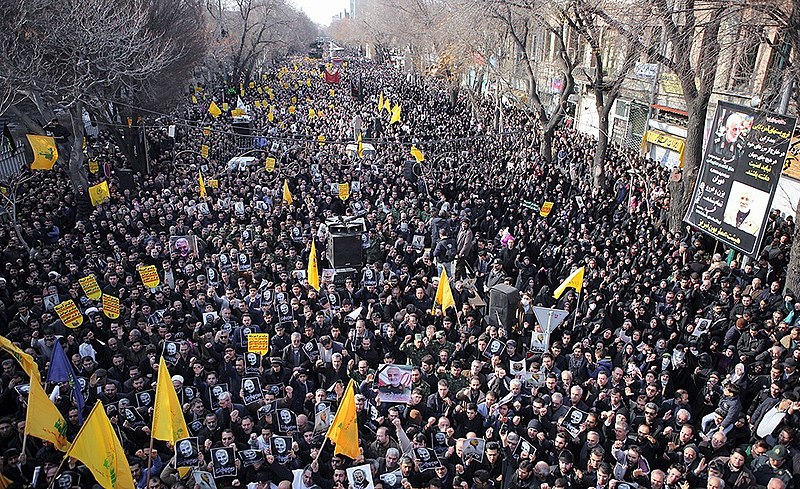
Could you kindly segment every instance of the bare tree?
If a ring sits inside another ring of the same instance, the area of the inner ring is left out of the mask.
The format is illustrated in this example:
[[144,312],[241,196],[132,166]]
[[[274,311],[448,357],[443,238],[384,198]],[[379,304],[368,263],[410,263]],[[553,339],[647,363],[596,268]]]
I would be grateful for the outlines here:
[[[626,10],[619,9],[612,15],[610,10],[598,10],[598,15],[621,32],[629,41],[637,44],[653,61],[658,62],[677,76],[681,86],[688,115],[686,144],[684,151],[684,166],[681,178],[671,183],[670,192],[669,227],[671,231],[677,231],[688,208],[701,161],[707,108],[715,83],[719,62],[723,23],[733,15],[737,8],[726,2],[699,2],[692,0],[681,2],[671,2],[667,0],[644,0],[640,5],[628,6]],[[652,12],[654,22],[659,23],[663,29],[667,44],[666,48],[657,42],[645,45],[641,30],[643,26],[640,18],[634,16],[634,25],[625,14],[635,8],[639,8]]]
[[301,52],[318,36],[318,31],[305,14],[291,6],[284,0],[236,0],[224,6],[221,2],[217,7],[208,6],[208,10],[218,31],[215,48],[211,50],[212,56],[224,72],[231,75],[231,83],[245,82],[251,79],[255,68],[268,57],[276,59],[291,52]]
[[[605,188],[607,183],[605,179],[605,168],[606,156],[609,140],[609,116],[619,95],[626,76],[632,68],[639,53],[638,44],[629,39],[614,39],[614,33],[609,31],[597,12],[595,6],[590,4],[585,0],[571,0],[561,11],[563,16],[587,43],[591,50],[592,66],[591,70],[582,69],[595,98],[595,106],[598,116],[598,137],[593,160],[592,179],[595,188]],[[610,45],[623,48],[622,63],[615,63],[616,60],[607,58],[620,54],[615,49],[608,50]],[[609,73],[613,64],[619,65],[615,73]]]
[[[186,74],[204,54],[205,45],[195,33],[203,31],[198,0],[181,0],[173,3],[162,0],[73,0],[57,3],[41,0],[9,0],[8,15],[0,19],[1,36],[6,36],[10,27],[19,29],[24,35],[5,37],[0,46],[14,54],[0,61],[0,82],[34,104],[41,118],[37,120],[12,105],[12,109],[31,132],[43,134],[42,122],[53,120],[57,108],[63,115],[59,122],[70,129],[69,142],[61,153],[60,160],[68,163],[70,178],[75,189],[88,187],[88,180],[83,159],[84,111],[99,113],[109,104],[122,101],[134,104],[147,100],[157,104],[171,97],[175,88],[180,89],[180,81],[169,77]],[[174,87],[168,90],[167,79]]]
[[[541,127],[540,155],[546,161],[552,161],[553,153],[552,145],[555,131],[566,116],[568,99],[575,89],[574,71],[578,63],[576,57],[577,53],[570,51],[567,47],[568,26],[563,16],[555,15],[549,5],[532,1],[488,0],[488,15],[500,23],[513,41],[527,75],[528,97]],[[541,98],[542,88],[539,84],[536,59],[531,51],[532,45],[532,35],[541,30],[555,42],[559,74],[563,77],[563,85],[554,108],[549,112]]]

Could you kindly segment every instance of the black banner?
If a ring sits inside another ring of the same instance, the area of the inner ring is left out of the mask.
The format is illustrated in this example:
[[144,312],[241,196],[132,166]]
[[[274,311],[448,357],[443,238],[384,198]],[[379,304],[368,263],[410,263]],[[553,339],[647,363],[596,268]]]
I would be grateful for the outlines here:
[[705,155],[685,221],[718,240],[750,256],[757,255],[766,226],[767,218],[794,129],[796,118],[758,111],[754,109],[720,101],[711,128],[712,132],[708,141]]

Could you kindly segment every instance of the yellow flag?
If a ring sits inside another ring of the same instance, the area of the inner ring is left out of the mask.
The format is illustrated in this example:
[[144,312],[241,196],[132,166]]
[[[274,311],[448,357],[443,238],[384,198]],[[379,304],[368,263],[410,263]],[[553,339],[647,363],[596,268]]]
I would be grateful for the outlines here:
[[553,207],[554,203],[550,201],[545,201],[540,209],[539,213],[541,217],[547,217],[551,211]]
[[417,163],[419,163],[425,160],[425,158],[424,153],[420,150],[414,145],[413,144],[410,151],[412,158],[413,156]]
[[384,103],[384,99],[383,94],[382,92],[379,96],[378,107],[377,105],[377,110],[380,114],[381,109],[382,110]]
[[153,438],[170,442],[174,445],[176,441],[189,435],[183,412],[163,356],[160,360],[158,372],[158,379],[155,394],[155,407],[153,415],[152,432]]
[[585,269],[584,267],[580,267],[570,274],[560,286],[554,291],[553,296],[554,298],[559,299],[566,289],[571,287],[575,289],[579,294],[582,289]]
[[351,378],[345,391],[340,404],[326,436],[331,442],[335,443],[334,454],[342,454],[353,459],[357,458],[359,454],[358,435],[358,426],[356,422],[355,389],[354,382]]
[[93,300],[97,300],[101,298],[102,292],[96,279],[93,275],[88,275],[84,277],[79,279],[79,283],[84,292],[89,299]]
[[435,301],[434,308],[436,304],[441,304],[443,313],[450,307],[456,308],[455,303],[447,274],[443,266],[435,297]]
[[276,160],[274,157],[267,157],[265,161],[265,169],[266,171],[271,173],[275,170]]
[[308,111],[308,115],[309,119],[314,119],[316,116],[316,112],[313,108],[309,108]]
[[290,206],[293,202],[293,198],[289,189],[288,182],[285,178],[283,188],[283,201],[287,202]]
[[316,251],[315,242],[312,238],[312,244],[309,256],[308,266],[307,273],[309,285],[313,287],[317,291],[320,289],[318,265]]
[[255,107],[257,108],[261,108],[261,104],[260,100],[256,99],[254,102]]
[[198,102],[197,98],[194,94],[193,96],[192,94],[191,101],[193,104],[197,104]]
[[102,294],[102,304],[103,312],[105,316],[111,319],[117,319],[120,314],[120,300],[118,297],[112,296],[108,294]]
[[29,385],[28,404],[25,429],[25,434],[53,443],[58,450],[65,451],[69,448],[69,443],[66,438],[67,430],[67,423],[59,411],[47,395],[39,381],[32,380]]
[[103,182],[89,187],[89,193],[92,205],[97,206],[109,198],[110,198],[110,193],[107,181],[103,181]]
[[401,115],[401,108],[400,104],[396,104],[392,109],[391,114],[390,125],[400,121]]
[[390,99],[388,97],[384,99],[384,104],[383,108],[389,113],[391,114],[392,111]]
[[330,89],[329,91],[329,95],[330,97],[334,97],[335,95],[335,91],[334,89]]
[[99,171],[99,165],[97,161],[97,160],[92,159],[88,161],[88,168],[90,173],[95,174]]
[[288,110],[288,111],[290,114],[294,114],[296,111],[296,107],[293,105],[291,105]]
[[363,158],[364,156],[364,151],[361,132],[360,134],[360,131],[357,138],[357,154],[359,158]]
[[227,102],[223,102],[221,108],[223,112],[228,112],[229,108],[229,104]]
[[203,177],[201,171],[198,171],[199,193],[200,197],[206,197],[207,193]]
[[216,101],[212,101],[209,106],[208,111],[212,116],[212,117],[216,118],[220,116],[222,112],[215,102]]
[[273,122],[274,120],[274,106],[270,106],[269,111],[267,117],[269,122]]
[[51,170],[58,159],[58,152],[55,141],[53,137],[28,134],[26,136],[32,149],[33,161],[30,168],[33,170]]
[[0,336],[0,347],[12,356],[31,379],[35,379],[40,381],[41,377],[38,365],[34,360],[32,356],[26,353],[20,349],[4,336]]
[[54,309],[60,319],[65,326],[73,329],[79,327],[83,322],[83,316],[72,299],[68,299],[54,306]]
[[113,429],[107,416],[102,402],[98,401],[85,421],[65,456],[72,457],[82,462],[90,471],[101,486],[106,489],[132,489],[136,488],[126,456],[117,436]]

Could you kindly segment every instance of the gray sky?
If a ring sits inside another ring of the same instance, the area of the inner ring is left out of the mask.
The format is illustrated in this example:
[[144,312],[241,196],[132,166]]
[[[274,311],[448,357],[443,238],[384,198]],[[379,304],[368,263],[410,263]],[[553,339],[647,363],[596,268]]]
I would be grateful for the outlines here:
[[349,10],[349,0],[292,0],[295,5],[306,13],[310,19],[316,23],[321,24],[326,26],[330,24],[332,16],[344,10]]

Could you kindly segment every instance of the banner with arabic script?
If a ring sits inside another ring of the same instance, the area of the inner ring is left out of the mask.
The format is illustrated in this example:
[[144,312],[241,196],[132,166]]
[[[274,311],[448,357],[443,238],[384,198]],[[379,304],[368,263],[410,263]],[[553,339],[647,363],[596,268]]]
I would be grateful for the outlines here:
[[756,110],[748,107],[719,102],[711,128],[711,132],[691,203],[684,220],[716,239],[750,256],[755,256],[758,252],[771,205],[796,122],[795,118]]

